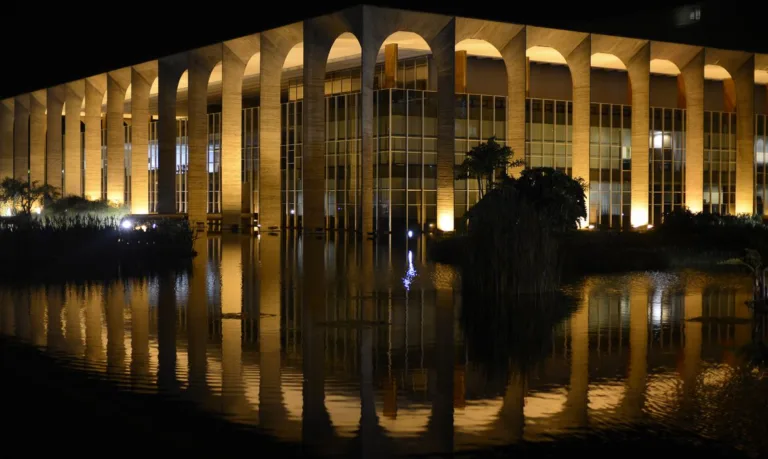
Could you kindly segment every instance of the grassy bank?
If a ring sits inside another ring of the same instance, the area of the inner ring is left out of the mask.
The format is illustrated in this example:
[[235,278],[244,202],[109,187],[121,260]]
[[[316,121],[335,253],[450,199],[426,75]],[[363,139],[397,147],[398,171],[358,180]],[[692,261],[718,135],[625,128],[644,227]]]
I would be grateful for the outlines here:
[[124,266],[129,268],[145,265],[158,265],[189,259],[193,256],[193,233],[185,221],[176,222],[148,232],[140,238],[134,238],[138,243],[127,243],[119,228],[119,219],[115,217],[99,217],[87,215],[71,216],[6,218],[0,221],[0,273],[6,275],[25,274],[43,275],[48,271],[60,271],[64,269],[74,272],[89,270],[104,272]]
[[[718,264],[726,259],[743,255],[745,249],[758,243],[737,235],[727,241],[710,239],[705,236],[698,237],[692,234],[685,237],[676,237],[660,231],[634,232],[580,231],[563,235],[560,241],[560,253],[565,276],[595,273],[622,272],[645,270],[663,270],[688,268],[705,269],[734,269],[734,267],[724,267]],[[430,257],[433,261],[461,266],[470,254],[467,236],[454,236],[437,240],[430,248]]]

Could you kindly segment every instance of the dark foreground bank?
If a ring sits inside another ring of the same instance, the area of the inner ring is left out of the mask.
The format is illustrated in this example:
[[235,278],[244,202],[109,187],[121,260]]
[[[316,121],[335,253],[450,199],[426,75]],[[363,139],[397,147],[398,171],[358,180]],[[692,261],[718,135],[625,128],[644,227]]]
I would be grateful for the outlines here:
[[[4,420],[4,453],[11,456],[54,452],[58,454],[74,451],[84,452],[86,456],[108,454],[121,457],[137,454],[156,456],[159,452],[192,453],[198,456],[208,453],[232,455],[249,451],[268,457],[314,456],[312,451],[302,445],[281,443],[258,431],[217,418],[196,408],[192,403],[161,396],[121,391],[113,384],[85,371],[69,368],[37,349],[0,336],[0,404]],[[555,457],[583,453],[593,457],[637,456],[662,452],[666,455],[692,453],[701,458],[718,457],[748,457],[728,446],[685,434],[638,428],[624,431],[602,432],[598,435],[559,437],[550,442],[526,443],[495,449],[457,454],[458,457],[507,457],[513,453],[532,454],[538,457]],[[358,451],[343,451],[335,455],[361,457]]]

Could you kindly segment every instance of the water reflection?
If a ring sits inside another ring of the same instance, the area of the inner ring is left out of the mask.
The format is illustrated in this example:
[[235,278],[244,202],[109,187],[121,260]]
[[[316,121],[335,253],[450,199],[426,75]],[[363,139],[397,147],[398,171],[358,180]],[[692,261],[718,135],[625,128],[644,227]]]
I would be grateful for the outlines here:
[[[754,452],[764,447],[757,432],[767,419],[757,413],[753,422],[740,421],[741,435],[732,434],[727,420],[741,418],[751,391],[765,391],[765,382],[740,371],[744,362],[737,350],[752,341],[750,314],[744,303],[752,290],[746,276],[684,273],[591,277],[567,288],[568,299],[558,298],[548,305],[518,305],[502,313],[490,312],[483,298],[462,298],[460,280],[453,268],[427,263],[424,240],[394,241],[379,246],[341,236],[329,239],[283,235],[252,237],[228,234],[200,239],[192,269],[118,281],[0,289],[0,332],[44,348],[67,366],[94,372],[128,390],[159,393],[190,401],[211,414],[249,425],[284,441],[303,442],[306,448],[329,454],[353,453],[368,456],[444,452],[547,439],[571,432],[598,432],[627,427],[680,429],[726,440]],[[745,397],[717,397],[726,388]]]

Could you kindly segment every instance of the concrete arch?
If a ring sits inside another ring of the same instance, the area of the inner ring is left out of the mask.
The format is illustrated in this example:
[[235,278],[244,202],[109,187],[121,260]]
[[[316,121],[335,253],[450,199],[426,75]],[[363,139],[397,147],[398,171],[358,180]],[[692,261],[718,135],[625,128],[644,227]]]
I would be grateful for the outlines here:
[[[261,39],[259,34],[252,35],[224,42],[222,50],[222,224],[229,225],[240,223],[240,213],[251,215],[257,207],[252,202],[251,183],[247,180],[241,184],[242,168],[241,158],[242,140],[242,119],[243,97],[246,85],[245,79],[250,67],[251,75],[255,75],[259,72]],[[254,82],[258,83],[257,79],[253,77]],[[252,219],[249,219],[249,227]]]
[[651,42],[651,72],[654,68],[654,62],[665,62],[669,69],[673,64],[680,72],[677,77],[678,83],[678,107],[686,109],[686,145],[685,204],[692,212],[700,212],[703,208],[703,127],[704,105],[704,50],[700,47],[662,42]]
[[176,133],[177,95],[182,75],[187,69],[189,65],[189,53],[181,53],[159,59],[158,64],[158,140],[159,146],[158,171],[157,212],[163,214],[170,214],[176,212],[175,188],[176,184]]
[[498,52],[505,64],[507,83],[507,125],[506,140],[511,149],[516,152],[519,158],[525,156],[525,102],[528,84],[526,51],[527,47],[527,32],[525,26],[466,18],[456,18],[456,38],[457,48],[460,43],[469,40],[481,40],[489,45]]
[[704,54],[704,65],[719,65],[732,76],[732,80],[724,80],[724,92],[735,101],[735,108],[737,119],[737,132],[736,141],[737,145],[736,162],[736,214],[753,213],[755,208],[754,171],[754,97],[755,55],[751,53],[707,48]]
[[85,172],[84,195],[87,199],[99,201],[102,197],[101,169],[102,159],[101,141],[102,113],[105,108],[103,104],[107,97],[107,74],[101,74],[86,79],[85,88],[85,124],[86,128],[85,139]]
[[279,228],[282,220],[280,158],[281,125],[280,108],[280,82],[283,65],[290,50],[303,40],[303,26],[300,22],[263,32],[260,36],[260,68],[259,151],[259,184],[260,188],[259,203],[259,221],[262,227],[271,228]]
[[85,80],[79,80],[65,84],[65,112],[70,113],[65,118],[64,172],[64,181],[62,189],[62,195],[67,196],[71,195],[82,196],[82,170],[81,147],[81,109],[83,101],[85,89]]
[[[574,32],[530,26],[526,28],[526,50],[534,47],[551,48],[564,57],[570,71],[573,90],[572,96],[573,108],[572,170],[572,176],[589,180],[589,116],[591,97],[590,81],[591,63],[591,56],[594,51],[591,37],[588,33]],[[587,193],[587,210],[589,214],[589,194]],[[589,221],[589,216],[584,223]]]
[[137,214],[149,214],[149,176],[147,164],[149,147],[150,101],[150,95],[153,84],[157,81],[158,69],[158,61],[153,61],[131,67],[131,93],[130,106],[132,127],[131,140],[132,145],[131,152],[131,212]]
[[209,82],[214,69],[222,60],[223,44],[217,44],[191,51],[188,57],[188,89],[187,93],[188,115],[189,161],[187,175],[187,194],[188,198],[187,209],[190,223],[200,228],[207,228],[207,204],[208,176],[207,171],[208,129],[207,114]]
[[[420,35],[427,43],[431,49],[437,76],[438,108],[437,171],[437,228],[444,231],[452,231],[454,227],[454,174],[453,170],[455,134],[454,118],[456,19],[452,17],[434,14],[422,13],[367,6],[363,10],[363,21],[366,26],[363,38],[363,61],[364,71],[371,74],[364,73],[364,87],[372,86],[373,64],[368,53],[379,50],[387,37],[398,31],[414,32]],[[364,107],[362,123],[366,123],[366,111]],[[367,156],[368,152],[364,147],[363,154]]]
[[0,178],[13,177],[14,149],[14,99],[5,99],[0,102]]
[[125,200],[125,143],[124,110],[127,88],[130,84],[131,80],[130,67],[107,73],[107,104],[106,119],[107,141],[107,200],[117,205],[123,205]]
[[643,40],[595,34],[592,38],[592,53],[602,53],[615,55],[626,66],[631,90],[632,120],[631,132],[632,140],[632,149],[631,168],[632,172],[631,191],[631,226],[636,227],[643,227],[649,223],[649,159],[648,155],[649,143],[648,129],[649,125],[650,95],[650,74],[651,46],[649,41]]

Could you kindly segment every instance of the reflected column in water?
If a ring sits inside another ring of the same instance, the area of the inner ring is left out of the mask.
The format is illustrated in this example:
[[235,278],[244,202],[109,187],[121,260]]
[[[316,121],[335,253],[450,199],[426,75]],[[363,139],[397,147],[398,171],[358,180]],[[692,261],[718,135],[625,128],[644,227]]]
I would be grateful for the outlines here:
[[684,395],[687,400],[693,395],[700,366],[702,339],[702,323],[699,321],[691,321],[691,319],[700,318],[702,314],[703,294],[701,286],[696,284],[691,284],[687,289],[685,295],[684,313],[685,323],[684,360],[683,380],[684,386]]
[[47,303],[48,309],[47,318],[48,322],[47,341],[49,349],[56,351],[63,351],[65,345],[62,324],[62,309],[64,301],[64,288],[59,285],[53,285],[48,287],[47,292]]
[[45,319],[46,297],[44,288],[35,288],[30,290],[30,333],[32,343],[37,346],[43,346],[46,344]]
[[571,346],[570,363],[570,381],[566,404],[567,415],[569,427],[585,427],[588,422],[588,399],[589,377],[589,305],[590,283],[585,283],[581,304],[570,318],[570,342]]
[[0,330],[4,335],[11,336],[15,336],[15,313],[13,301],[13,294],[10,290],[5,290],[0,297]]
[[208,237],[199,237],[194,245],[197,253],[192,262],[192,270],[189,274],[187,297],[187,332],[189,376],[189,389],[196,398],[207,395],[209,389],[207,385],[207,348],[210,318],[208,308],[207,284],[208,274]]
[[81,356],[84,351],[84,347],[81,324],[81,289],[77,286],[70,285],[66,289],[65,303],[66,319],[66,341],[69,353],[75,356]]
[[[644,279],[631,283],[630,288],[630,344],[629,370],[627,380],[627,388],[625,398],[622,404],[624,415],[633,418],[638,417],[642,414],[645,401],[647,370],[648,342],[648,318],[650,283]],[[655,288],[662,288],[660,285]]]
[[158,373],[157,380],[160,391],[175,392],[180,388],[176,373],[177,358],[176,353],[176,323],[177,317],[175,287],[176,283],[175,274],[163,273],[158,276],[158,330],[157,334],[159,355],[158,360]]
[[91,363],[102,363],[105,359],[103,348],[102,335],[103,331],[102,316],[103,307],[104,303],[103,298],[103,285],[90,284],[85,292],[85,326],[86,342],[85,355],[87,360]]
[[246,238],[236,234],[226,234],[222,236],[221,253],[221,270],[222,344],[222,395],[229,410],[238,409],[245,406],[244,389],[242,374],[242,322],[243,276],[242,243],[249,243]]
[[326,290],[325,240],[306,233],[301,239],[299,258],[302,261],[300,279],[302,286],[302,311],[303,371],[304,375],[303,388],[303,412],[302,435],[305,445],[315,445],[326,443],[332,434],[332,428],[329,415],[325,406],[324,380],[325,372],[325,329],[321,323],[325,320]]
[[119,282],[115,282],[105,286],[105,292],[106,304],[105,309],[106,313],[107,333],[107,364],[108,372],[112,375],[118,376],[124,374],[125,370],[125,360],[126,354],[125,347],[124,324],[125,293],[123,284]]
[[148,386],[150,371],[149,342],[149,283],[147,279],[134,280],[131,292],[131,361],[130,370],[133,383],[140,386]]
[[15,318],[15,332],[17,337],[28,342],[30,339],[30,303],[29,290],[27,288],[16,291],[12,294],[13,300],[13,305],[6,305],[10,308],[12,306],[15,310],[14,314]]
[[432,451],[440,453],[448,453],[453,451],[454,441],[454,351],[454,324],[455,320],[454,309],[453,274],[450,268],[436,264],[435,269],[436,288],[435,297],[435,321],[436,351],[435,355],[436,369],[436,381],[432,404],[432,410],[429,422],[428,432],[432,445]]
[[281,346],[280,341],[281,311],[281,289],[283,282],[283,270],[281,252],[284,235],[262,235],[258,242],[259,258],[258,272],[259,284],[259,311],[258,334],[260,370],[259,405],[260,422],[262,427],[273,430],[286,421],[281,386]]

